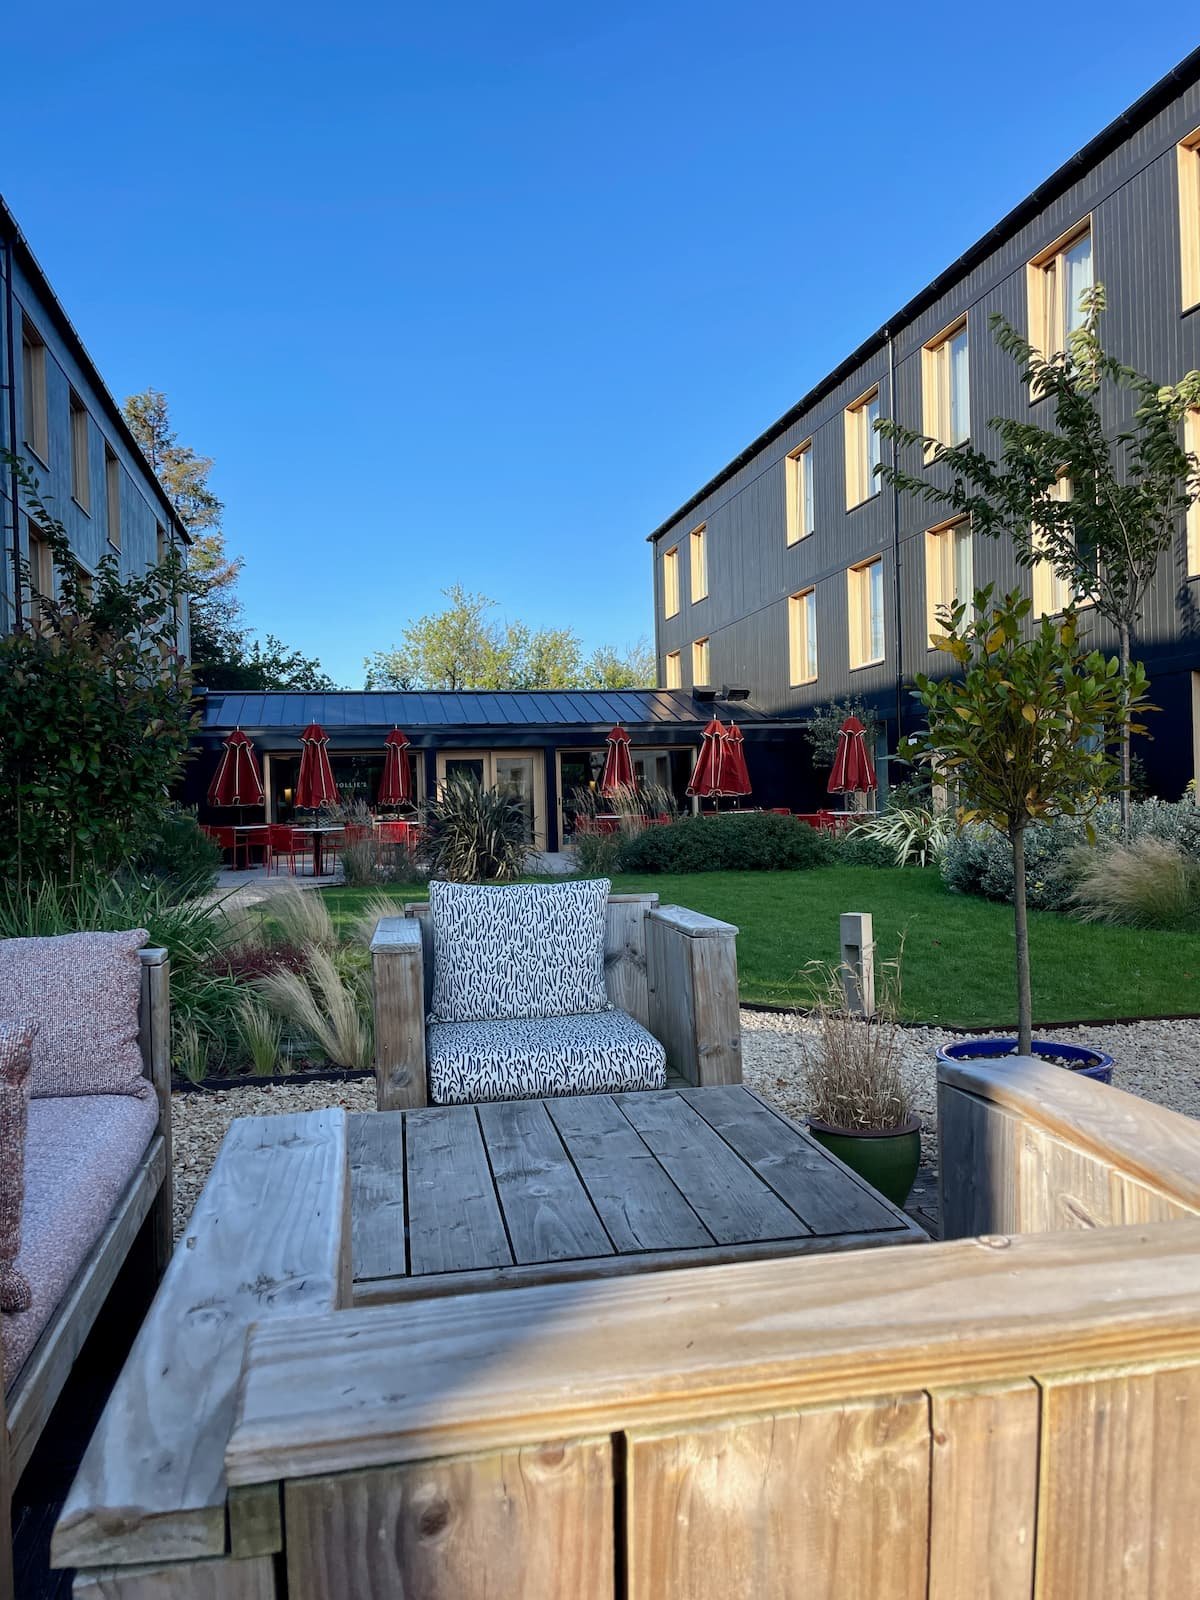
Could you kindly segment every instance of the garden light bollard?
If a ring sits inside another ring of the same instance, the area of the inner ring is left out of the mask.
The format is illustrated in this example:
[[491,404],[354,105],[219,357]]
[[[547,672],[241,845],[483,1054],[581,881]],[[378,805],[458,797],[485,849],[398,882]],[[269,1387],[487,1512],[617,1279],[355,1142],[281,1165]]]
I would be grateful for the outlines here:
[[869,1017],[874,1015],[875,1005],[874,962],[875,949],[871,913],[846,913],[840,915],[840,972],[847,1009],[851,1014]]

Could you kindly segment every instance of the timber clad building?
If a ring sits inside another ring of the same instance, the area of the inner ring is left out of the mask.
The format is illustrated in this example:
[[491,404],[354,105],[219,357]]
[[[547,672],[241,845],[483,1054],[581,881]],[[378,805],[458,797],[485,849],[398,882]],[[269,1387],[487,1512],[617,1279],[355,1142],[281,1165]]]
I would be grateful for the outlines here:
[[[1066,602],[1063,586],[1047,565],[1022,570],[1009,547],[973,535],[966,523],[931,524],[929,504],[898,495],[872,475],[881,453],[892,449],[871,427],[882,416],[950,443],[988,444],[990,417],[1035,415],[1015,364],[994,345],[988,317],[999,312],[1043,351],[1061,349],[1078,313],[1079,292],[1098,282],[1108,291],[1101,337],[1116,358],[1167,383],[1200,366],[1200,56],[1198,50],[1029,197],[730,463],[650,536],[653,545],[656,641],[661,683],[681,690],[736,684],[749,688],[753,706],[770,716],[801,719],[816,703],[861,694],[885,720],[888,749],[915,717],[908,690],[914,673],[930,669],[929,632],[935,609],[989,583],[1031,592],[1036,611],[1054,613]],[[1142,754],[1153,789],[1174,799],[1196,772],[1200,716],[1200,517],[1192,513],[1148,593],[1134,650],[1146,663],[1161,716]],[[805,809],[817,799],[825,776],[808,771],[803,742],[795,741],[795,786],[783,799]],[[1190,418],[1186,447],[1200,451],[1200,418]],[[1096,643],[1116,650],[1106,626],[1094,626]],[[921,471],[917,451],[900,465]],[[1124,417],[1113,408],[1107,420],[1115,430]]]

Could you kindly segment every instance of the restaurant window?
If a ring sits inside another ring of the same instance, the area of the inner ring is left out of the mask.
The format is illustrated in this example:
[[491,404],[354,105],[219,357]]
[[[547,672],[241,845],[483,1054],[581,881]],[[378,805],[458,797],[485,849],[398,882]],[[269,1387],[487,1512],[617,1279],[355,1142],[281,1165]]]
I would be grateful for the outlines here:
[[107,530],[108,542],[117,550],[121,549],[122,530],[121,525],[120,484],[120,464],[115,454],[106,445],[105,452]]
[[681,654],[679,650],[667,653],[665,660],[666,670],[665,683],[666,689],[678,689],[682,687]]
[[709,639],[705,637],[694,641],[692,648],[692,679],[693,685],[708,685],[710,681],[710,658]]
[[708,596],[707,536],[706,526],[702,524],[689,534],[690,578],[690,600],[692,605]]
[[[922,356],[923,431],[936,444],[952,446],[968,442],[970,434],[969,353],[967,321],[965,316],[923,348]],[[934,447],[929,447],[927,456],[934,454]]]
[[1200,128],[1177,146],[1177,159],[1181,253],[1181,279],[1182,309],[1186,311],[1200,304]]
[[664,614],[668,619],[677,615],[680,609],[680,591],[678,557],[678,547],[673,547],[665,553],[663,569],[664,581]]
[[[1200,574],[1200,501],[1193,501],[1188,507],[1186,527],[1187,572],[1189,576]],[[1186,451],[1200,459],[1200,410],[1190,409],[1185,414],[1184,444]]]
[[46,374],[46,346],[28,319],[22,318],[23,425],[25,442],[44,464],[48,464],[49,444]]
[[786,541],[789,546],[812,534],[815,530],[812,441],[810,440],[788,455],[785,465],[787,505],[786,512]]
[[1081,304],[1082,296],[1093,287],[1092,241],[1090,223],[1084,223],[1033,259],[1028,268],[1029,342],[1047,359],[1066,350],[1072,333],[1082,325],[1084,314]]
[[[1032,569],[1032,594],[1035,617],[1059,615],[1073,601],[1078,601],[1079,596],[1070,576],[1058,571],[1050,559],[1043,555],[1034,561]],[[1074,497],[1071,479],[1064,474],[1059,477],[1050,493],[1052,499],[1067,503]],[[1033,536],[1034,551],[1045,549],[1045,540],[1043,532],[1035,526]]]
[[789,672],[791,686],[797,686],[814,682],[818,677],[815,588],[810,588],[788,598],[789,648]]
[[875,558],[848,570],[849,632],[850,666],[856,668],[878,663],[884,659],[885,648],[883,579],[882,557]]
[[69,394],[71,449],[71,493],[77,504],[85,511],[90,511],[90,486],[88,440],[88,412],[80,399],[72,389]]
[[880,463],[880,437],[876,429],[880,416],[879,390],[877,386],[846,409],[844,414],[845,430],[846,506],[851,509],[875,495],[880,487],[875,471]]
[[961,603],[969,604],[973,594],[973,554],[971,524],[968,518],[961,518],[927,531],[925,536],[927,629],[930,634],[942,632],[944,625],[939,614]]

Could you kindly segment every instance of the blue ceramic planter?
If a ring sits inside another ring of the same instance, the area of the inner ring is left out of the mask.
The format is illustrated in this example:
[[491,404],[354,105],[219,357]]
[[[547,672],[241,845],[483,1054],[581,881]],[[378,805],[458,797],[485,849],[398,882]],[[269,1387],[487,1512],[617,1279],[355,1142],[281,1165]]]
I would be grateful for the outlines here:
[[[1115,1059],[1103,1052],[1080,1046],[1036,1039],[1032,1041],[1032,1055],[1049,1057],[1053,1064],[1066,1065],[1066,1069],[1085,1077],[1110,1084]],[[994,1059],[1017,1053],[1017,1039],[1010,1037],[965,1039],[937,1050],[938,1059],[949,1063],[982,1058]]]

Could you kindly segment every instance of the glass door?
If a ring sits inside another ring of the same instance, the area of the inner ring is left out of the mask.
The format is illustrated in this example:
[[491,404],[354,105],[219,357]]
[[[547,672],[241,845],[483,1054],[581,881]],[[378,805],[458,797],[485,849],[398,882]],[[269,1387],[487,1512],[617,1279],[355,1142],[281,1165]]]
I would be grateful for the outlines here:
[[499,754],[494,757],[495,785],[502,792],[510,795],[519,800],[525,813],[529,840],[533,842],[536,832],[535,760],[532,755],[514,754]]
[[438,784],[457,774],[466,776],[483,787],[492,787],[513,795],[519,800],[526,817],[531,844],[538,850],[546,850],[544,758],[542,751],[440,751],[437,757]]

